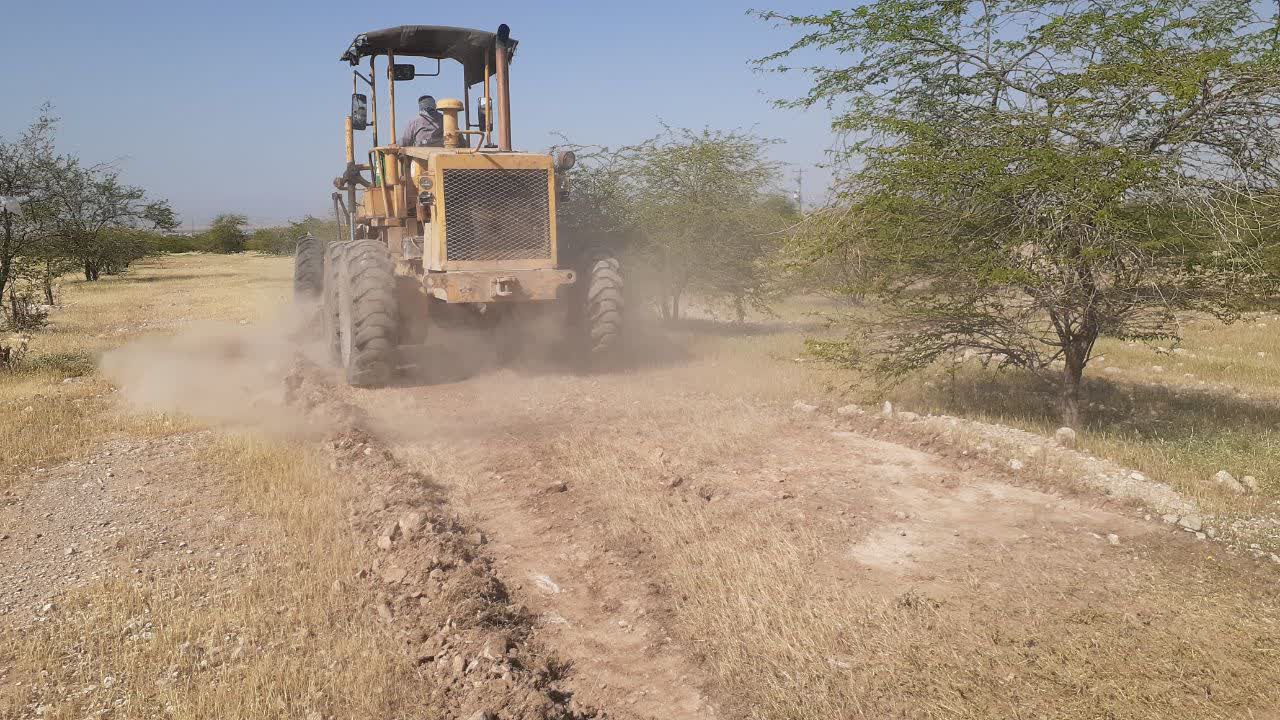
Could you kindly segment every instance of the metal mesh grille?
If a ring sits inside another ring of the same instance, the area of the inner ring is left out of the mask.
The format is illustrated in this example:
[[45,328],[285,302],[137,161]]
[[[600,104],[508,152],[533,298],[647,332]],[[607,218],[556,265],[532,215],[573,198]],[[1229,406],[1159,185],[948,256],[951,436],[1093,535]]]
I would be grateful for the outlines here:
[[494,261],[550,258],[551,254],[548,171],[543,169],[444,169],[443,178],[447,261]]

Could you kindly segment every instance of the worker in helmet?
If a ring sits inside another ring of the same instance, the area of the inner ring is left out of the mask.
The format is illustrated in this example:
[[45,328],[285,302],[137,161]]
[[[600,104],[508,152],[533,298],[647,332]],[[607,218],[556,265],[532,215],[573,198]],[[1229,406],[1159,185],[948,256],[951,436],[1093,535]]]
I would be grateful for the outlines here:
[[401,138],[400,145],[406,147],[418,146],[423,147],[443,147],[443,121],[442,114],[437,110],[435,98],[426,94],[419,98],[419,114],[407,125]]

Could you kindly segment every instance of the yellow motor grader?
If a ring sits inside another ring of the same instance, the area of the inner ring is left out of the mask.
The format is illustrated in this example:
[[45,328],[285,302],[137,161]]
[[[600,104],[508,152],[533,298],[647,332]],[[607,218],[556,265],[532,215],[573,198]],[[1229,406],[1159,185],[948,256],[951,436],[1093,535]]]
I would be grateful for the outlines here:
[[[565,340],[585,353],[599,355],[617,348],[622,319],[622,276],[617,254],[606,247],[562,240],[557,233],[557,204],[568,198],[567,172],[576,161],[571,151],[558,155],[513,151],[509,72],[517,45],[505,24],[495,32],[440,26],[408,25],[359,34],[340,58],[353,66],[351,111],[346,120],[346,168],[335,181],[334,206],[340,221],[340,238],[326,243],[308,236],[297,243],[294,290],[301,299],[321,299],[325,340],[352,385],[372,388],[390,383],[399,364],[400,346],[425,344],[427,329],[463,325],[490,327],[527,316],[516,308],[557,306],[564,311]],[[438,147],[397,145],[396,88],[421,76],[439,78],[444,61],[460,63],[463,77],[462,99],[446,98],[436,101],[443,132]],[[368,157],[356,157],[355,132],[373,131]],[[379,115],[387,121],[386,142],[380,141]],[[385,91],[386,105],[379,104],[379,90]],[[402,60],[422,60],[423,67]]]

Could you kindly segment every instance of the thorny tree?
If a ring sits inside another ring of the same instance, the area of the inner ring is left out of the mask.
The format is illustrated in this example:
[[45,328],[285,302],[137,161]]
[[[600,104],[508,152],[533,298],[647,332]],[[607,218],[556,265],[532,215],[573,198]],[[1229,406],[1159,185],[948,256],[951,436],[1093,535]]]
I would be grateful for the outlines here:
[[31,269],[26,267],[32,257],[40,252],[48,241],[48,227],[41,221],[45,215],[44,192],[48,174],[54,162],[53,133],[56,121],[45,107],[41,114],[18,139],[12,142],[0,140],[0,196],[23,199],[14,203],[14,212],[0,212],[0,302],[17,276]]
[[51,210],[62,257],[75,258],[81,265],[86,281],[98,280],[101,274],[120,271],[143,253],[134,231],[142,228],[171,229],[177,226],[175,214],[167,201],[149,199],[144,189],[122,183],[114,169],[101,166],[87,167],[74,159],[62,159],[52,174],[49,189]]
[[662,292],[662,317],[674,320],[680,317],[682,296],[693,289],[728,298],[742,318],[747,304],[762,305],[766,281],[763,260],[771,248],[771,233],[779,228],[781,216],[770,212],[769,189],[777,176],[778,166],[764,155],[772,141],[742,131],[686,130],[667,129],[663,134],[624,152],[623,170],[632,188],[632,216],[643,240],[638,249],[649,266],[657,271]]
[[861,232],[826,246],[832,253],[854,245],[875,271],[873,288],[886,302],[886,321],[864,330],[883,344],[848,342],[818,346],[834,359],[870,363],[889,376],[900,376],[953,353],[973,352],[1006,364],[1042,372],[1060,366],[1063,422],[1077,424],[1082,375],[1100,334],[1140,340],[1177,337],[1177,312],[1195,309],[1229,319],[1262,288],[1264,280],[1256,265],[1267,216],[1258,211],[1280,176],[1280,21],[1275,4],[1230,0],[878,0],[857,9],[815,16],[761,15],[808,32],[790,48],[760,61],[784,72],[795,57],[834,49],[846,62],[837,66],[804,68],[813,78],[812,90],[796,105],[829,105],[837,110],[836,129],[849,139],[840,202],[858,213]]

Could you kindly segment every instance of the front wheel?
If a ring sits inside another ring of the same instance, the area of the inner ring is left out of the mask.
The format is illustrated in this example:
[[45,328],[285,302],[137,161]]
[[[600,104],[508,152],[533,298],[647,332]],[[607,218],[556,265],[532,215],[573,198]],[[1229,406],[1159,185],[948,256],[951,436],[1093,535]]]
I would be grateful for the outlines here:
[[395,278],[392,260],[386,246],[377,240],[365,239],[349,243],[339,266],[341,272],[338,287],[338,326],[340,355],[349,385],[360,387],[381,387],[390,383],[394,374],[399,337],[399,312],[395,292]]
[[320,297],[324,283],[324,266],[325,244],[309,234],[299,240],[296,246],[294,258],[294,276],[293,285],[295,302],[311,302]]
[[345,262],[346,250],[350,242],[344,241],[327,243],[324,254],[324,277],[321,312],[325,354],[326,360],[335,364],[341,363],[341,330],[339,312],[339,290],[343,275],[341,269]]
[[609,254],[602,253],[591,256],[588,273],[583,280],[586,284],[586,312],[585,316],[589,350],[592,355],[604,355],[616,350],[620,343],[623,317],[623,277],[619,259]]

